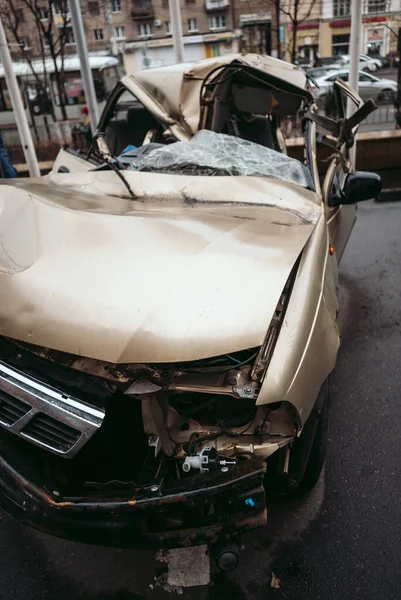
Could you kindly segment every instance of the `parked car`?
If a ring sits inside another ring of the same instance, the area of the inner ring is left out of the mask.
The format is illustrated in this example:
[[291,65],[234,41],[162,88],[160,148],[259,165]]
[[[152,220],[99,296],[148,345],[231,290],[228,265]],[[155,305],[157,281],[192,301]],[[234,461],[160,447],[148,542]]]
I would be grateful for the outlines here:
[[389,63],[388,59],[377,52],[373,52],[363,55],[370,59],[377,61],[377,65],[379,69],[389,67]]
[[[389,103],[393,102],[397,91],[397,83],[391,80],[382,78],[378,78],[370,74],[359,71],[358,92],[362,99],[366,100],[370,98],[376,101],[384,103]],[[324,105],[326,94],[338,77],[348,83],[349,73],[348,69],[343,71],[340,70],[334,73],[329,73],[315,80],[319,87],[313,89],[316,100],[319,105]]]
[[[378,65],[378,60],[370,59],[367,55],[361,54],[359,56],[359,66],[360,70],[366,72],[371,73],[375,72],[378,68],[377,63]],[[350,55],[343,55],[339,58],[338,63],[343,67],[349,66],[351,58]]]
[[360,60],[365,62],[367,63],[372,62],[376,65],[376,70],[383,68],[385,59],[379,55],[370,55],[361,53],[360,56]]
[[[329,400],[328,378],[335,365],[339,346],[338,315],[338,264],[355,221],[355,203],[378,196],[381,181],[376,174],[349,172],[348,152],[356,125],[375,105],[370,101],[361,112],[362,100],[344,83],[338,82],[340,117],[345,98],[351,98],[358,110],[351,119],[336,122],[316,114],[305,71],[273,58],[238,54],[143,72],[123,78],[109,98],[87,157],[62,149],[49,176],[0,186],[0,317],[0,503],[5,510],[34,527],[61,537],[107,545],[161,547],[223,542],[231,547],[217,553],[217,565],[231,552],[241,531],[267,524],[266,496],[305,492],[316,483],[325,459]],[[288,157],[279,122],[302,109],[305,115],[305,161]],[[323,188],[320,184],[316,160],[316,123],[325,128],[338,145]]]
[[315,80],[329,73],[339,72],[338,71],[342,69],[339,65],[333,64],[331,65],[330,65],[319,67],[308,69],[307,68],[307,72],[308,76]]

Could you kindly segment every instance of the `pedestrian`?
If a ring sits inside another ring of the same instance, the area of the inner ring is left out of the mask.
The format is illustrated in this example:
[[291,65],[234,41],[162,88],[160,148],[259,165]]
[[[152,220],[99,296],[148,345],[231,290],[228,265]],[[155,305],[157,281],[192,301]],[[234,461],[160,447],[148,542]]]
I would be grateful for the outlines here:
[[79,151],[85,152],[91,143],[92,139],[92,135],[90,122],[88,108],[85,104],[81,111],[82,116],[80,122],[74,127],[72,131],[73,137],[73,141],[78,141]]
[[6,149],[4,145],[3,138],[0,130],[0,178],[17,178],[17,173],[14,167],[8,157]]

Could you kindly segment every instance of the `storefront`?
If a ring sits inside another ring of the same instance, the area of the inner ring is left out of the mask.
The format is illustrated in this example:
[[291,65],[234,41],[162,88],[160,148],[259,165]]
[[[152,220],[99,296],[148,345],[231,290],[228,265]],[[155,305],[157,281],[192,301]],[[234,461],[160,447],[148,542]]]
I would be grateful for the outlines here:
[[[296,38],[297,36],[297,52],[298,58],[302,64],[309,64],[313,67],[319,48],[319,22],[314,20],[299,24],[298,24]],[[289,48],[291,48],[292,42],[293,28],[291,24],[288,25],[288,42],[287,46],[288,50],[288,59],[290,59],[290,55]]]
[[349,54],[350,42],[350,33],[351,19],[343,19],[341,20],[330,21],[331,37],[331,56],[337,57]]
[[242,51],[253,52],[262,54],[271,55],[272,47],[271,24],[271,13],[249,13],[240,15],[240,24],[242,32]]
[[386,17],[364,17],[364,52],[368,54],[379,54],[384,56],[390,51],[390,31],[386,25],[387,19]]
[[234,47],[235,41],[231,32],[223,32],[219,33],[203,34],[204,48],[205,53],[203,57],[208,58],[219,56],[238,51]]
[[[174,51],[172,37],[164,37],[166,38],[152,39],[145,41],[132,42],[125,45],[124,63],[125,71],[129,74],[145,69],[171,65],[176,63]],[[184,36],[184,46],[185,60],[189,62],[199,60],[204,58],[204,35],[195,35],[193,36]]]
[[[133,42],[125,44],[124,66],[127,73],[134,73],[149,68],[153,68],[175,64],[176,62],[172,39],[170,36],[165,38],[151,39],[144,41]],[[236,40],[233,36],[232,32],[221,32],[217,33],[203,34],[188,36],[184,36],[184,49],[185,61],[190,62],[216,56],[220,56],[237,51],[236,46]]]

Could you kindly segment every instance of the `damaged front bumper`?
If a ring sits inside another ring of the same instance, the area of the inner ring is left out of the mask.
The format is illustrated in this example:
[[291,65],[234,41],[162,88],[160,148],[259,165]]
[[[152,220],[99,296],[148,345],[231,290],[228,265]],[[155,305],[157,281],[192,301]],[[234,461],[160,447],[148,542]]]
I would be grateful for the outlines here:
[[155,548],[184,547],[206,543],[213,543],[222,538],[265,525],[267,521],[265,498],[263,461],[256,459],[244,461],[228,474],[213,473],[206,480],[201,474],[186,481],[168,482],[156,481],[152,484],[136,488],[120,500],[97,496],[73,498],[59,496],[56,490],[46,491],[15,470],[2,456],[0,462],[0,503],[9,514],[38,530],[57,536],[80,542],[120,547]]

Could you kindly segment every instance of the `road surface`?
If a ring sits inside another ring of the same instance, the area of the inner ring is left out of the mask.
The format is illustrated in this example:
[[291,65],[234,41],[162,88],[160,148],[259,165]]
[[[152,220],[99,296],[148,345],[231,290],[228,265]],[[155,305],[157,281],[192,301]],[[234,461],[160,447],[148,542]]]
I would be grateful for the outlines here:
[[[308,499],[270,508],[270,525],[266,529],[243,536],[244,547],[239,568],[224,579],[213,574],[210,585],[184,588],[180,597],[184,600],[284,600],[370,600],[400,598],[399,575],[401,568],[400,454],[401,446],[401,404],[399,398],[401,383],[401,275],[401,203],[379,204],[370,202],[360,206],[358,220],[342,263],[342,346],[337,367],[331,381],[331,421],[330,440],[325,470],[318,485]],[[167,571],[172,565],[155,560],[154,552],[108,550],[65,542],[28,530],[3,515],[0,524],[0,598],[18,600],[164,600],[178,594],[166,584]],[[183,579],[188,575],[208,579],[207,569],[199,554],[189,552],[181,561]],[[270,587],[270,570],[281,580],[279,590]]]

